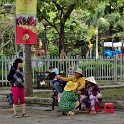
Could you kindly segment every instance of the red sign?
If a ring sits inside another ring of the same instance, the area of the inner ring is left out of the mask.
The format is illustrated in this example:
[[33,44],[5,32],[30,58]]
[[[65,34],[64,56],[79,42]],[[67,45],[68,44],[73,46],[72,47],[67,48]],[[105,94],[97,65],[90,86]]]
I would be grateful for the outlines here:
[[32,30],[17,26],[16,27],[16,44],[37,44],[37,34],[34,32]]
[[36,26],[36,18],[33,16],[18,16],[16,19],[16,44],[23,44],[32,45],[37,44],[37,34],[35,30]]

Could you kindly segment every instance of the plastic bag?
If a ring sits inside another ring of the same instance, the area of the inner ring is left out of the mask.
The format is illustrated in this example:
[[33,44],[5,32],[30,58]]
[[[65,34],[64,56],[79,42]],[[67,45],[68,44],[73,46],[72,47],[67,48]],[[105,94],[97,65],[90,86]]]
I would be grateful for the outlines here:
[[13,94],[11,93],[10,92],[7,96],[7,102],[10,104],[8,105],[13,105]]

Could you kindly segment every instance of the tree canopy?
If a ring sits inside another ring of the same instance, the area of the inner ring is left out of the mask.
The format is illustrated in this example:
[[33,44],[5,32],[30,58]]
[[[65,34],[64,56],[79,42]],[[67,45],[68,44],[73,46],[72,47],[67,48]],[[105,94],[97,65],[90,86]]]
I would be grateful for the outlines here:
[[[93,13],[95,12],[95,9],[100,1],[102,1],[103,0],[98,1],[94,0],[45,0],[41,1],[38,1],[38,20],[41,21],[42,21],[43,18],[47,21],[49,25],[53,27],[56,31],[57,34],[58,32],[59,38],[59,53],[62,55],[64,55],[64,50],[65,50],[64,46],[65,40],[65,29],[66,23],[69,19],[71,15],[74,10],[80,10],[84,11],[87,10]],[[76,12],[75,15],[77,15]]]
[[[124,4],[124,0],[98,0],[100,1],[92,0],[42,0],[38,0],[37,13],[37,17],[38,21],[37,24],[38,34],[38,38],[44,42],[44,35],[43,18],[47,21],[46,25],[47,35],[47,45],[49,52],[52,51],[51,47],[57,49],[54,51],[60,50],[54,55],[60,54],[65,55],[65,53],[68,53],[77,48],[86,49],[85,52],[90,49],[90,47],[86,47],[83,43],[78,41],[86,41],[86,45],[89,40],[93,38],[95,41],[96,33],[95,35],[96,27],[97,25],[98,27],[99,43],[100,39],[109,40],[111,36],[112,37],[119,37],[123,38],[124,36],[123,29],[124,31],[124,14],[123,16],[124,10],[123,12]],[[14,36],[13,19],[9,20],[10,19],[3,16],[5,15],[0,15],[3,19],[0,21],[1,25],[2,23],[0,31],[2,31],[0,38],[3,44],[0,48],[5,48],[5,46],[12,44],[11,47],[15,46],[12,43]],[[1,2],[0,0],[0,5],[1,5],[7,2],[7,0],[2,0]],[[9,43],[5,37],[11,38],[12,39]],[[92,49],[95,49],[95,42],[92,42],[94,48]],[[2,40],[2,34],[4,34],[4,38]],[[3,22],[5,23],[5,22],[9,25],[4,25]],[[18,47],[18,51],[20,49],[21,51],[21,47]],[[13,0],[8,1],[13,3]],[[10,23],[7,23],[7,19],[8,21]],[[11,18],[13,17],[11,14]],[[5,27],[8,26],[8,28]],[[34,46],[37,47],[39,46]]]

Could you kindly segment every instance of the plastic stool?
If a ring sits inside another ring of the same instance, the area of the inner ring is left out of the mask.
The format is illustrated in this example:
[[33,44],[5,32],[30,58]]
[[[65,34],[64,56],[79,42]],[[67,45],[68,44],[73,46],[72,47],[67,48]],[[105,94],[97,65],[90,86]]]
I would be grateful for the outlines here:
[[[105,103],[104,106],[104,113],[114,113],[114,107],[113,103]],[[107,108],[108,106],[109,108],[110,109]]]

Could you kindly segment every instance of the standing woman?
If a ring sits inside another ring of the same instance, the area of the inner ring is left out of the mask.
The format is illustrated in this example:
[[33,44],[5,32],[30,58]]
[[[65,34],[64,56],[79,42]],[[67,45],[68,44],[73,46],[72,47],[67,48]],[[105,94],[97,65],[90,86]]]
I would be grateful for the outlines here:
[[11,88],[13,96],[14,101],[13,102],[13,109],[14,113],[13,117],[18,118],[19,118],[19,115],[17,113],[17,109],[18,99],[19,99],[21,104],[22,110],[22,115],[23,117],[27,117],[25,110],[25,101],[24,86],[24,78],[23,80],[24,74],[23,75],[22,65],[23,61],[19,58],[17,58],[13,64],[13,65],[9,73],[8,78],[7,78],[10,83]]

